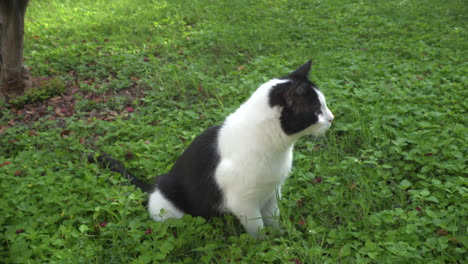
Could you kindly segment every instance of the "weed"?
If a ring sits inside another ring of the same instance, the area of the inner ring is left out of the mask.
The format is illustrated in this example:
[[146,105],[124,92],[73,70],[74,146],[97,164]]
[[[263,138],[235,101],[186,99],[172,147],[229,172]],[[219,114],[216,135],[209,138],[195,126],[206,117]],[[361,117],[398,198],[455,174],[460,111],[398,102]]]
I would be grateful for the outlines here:
[[51,78],[45,77],[47,78],[37,78],[33,87],[27,90],[24,95],[17,97],[9,103],[16,107],[23,107],[24,105],[38,102],[43,101],[52,97],[60,94],[64,92],[66,88],[65,83],[58,78]]

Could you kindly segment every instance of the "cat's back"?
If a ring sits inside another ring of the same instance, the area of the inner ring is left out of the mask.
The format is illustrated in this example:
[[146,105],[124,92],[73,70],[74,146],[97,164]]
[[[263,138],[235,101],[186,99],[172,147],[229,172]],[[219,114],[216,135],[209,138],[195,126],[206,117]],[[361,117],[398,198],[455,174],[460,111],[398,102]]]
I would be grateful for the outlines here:
[[178,208],[185,212],[195,216],[201,216],[208,218],[219,214],[219,209],[222,199],[222,195],[221,191],[213,178],[214,172],[220,160],[217,141],[221,126],[217,125],[209,128],[199,135],[194,140],[179,158],[168,173],[159,177],[156,183],[158,189]]

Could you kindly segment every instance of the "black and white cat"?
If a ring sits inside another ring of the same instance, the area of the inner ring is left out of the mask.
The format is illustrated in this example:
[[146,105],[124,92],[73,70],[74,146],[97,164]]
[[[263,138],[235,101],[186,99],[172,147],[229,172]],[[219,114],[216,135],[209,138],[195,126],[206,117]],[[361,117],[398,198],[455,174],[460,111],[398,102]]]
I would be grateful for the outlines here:
[[259,231],[265,226],[277,227],[279,213],[278,200],[281,196],[281,187],[291,170],[294,144],[302,135],[321,135],[329,128],[334,117],[328,108],[323,93],[307,78],[312,64],[310,60],[296,70],[283,78],[273,79],[260,86],[244,104],[226,118],[222,125],[213,126],[198,136],[178,159],[170,171],[156,178],[154,186],[145,185],[128,173],[121,163],[106,155],[97,158],[100,163],[106,163],[111,170],[117,171],[130,178],[133,183],[149,193],[148,207],[151,218],[157,221],[162,221],[169,218],[179,218],[186,214],[208,218],[228,212],[236,215],[247,231],[255,237],[259,237]]

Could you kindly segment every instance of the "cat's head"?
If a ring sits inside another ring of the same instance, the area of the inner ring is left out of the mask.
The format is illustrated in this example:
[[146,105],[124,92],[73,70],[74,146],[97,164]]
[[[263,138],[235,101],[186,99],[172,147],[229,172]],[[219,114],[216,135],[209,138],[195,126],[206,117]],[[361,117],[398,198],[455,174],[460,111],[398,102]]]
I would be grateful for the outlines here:
[[322,134],[330,127],[334,117],[326,104],[325,97],[321,91],[317,88],[315,84],[308,79],[312,63],[310,60],[288,75],[282,78],[285,82],[280,83],[271,88],[269,95],[269,103],[271,107],[279,106],[281,109],[280,121],[282,130],[289,135],[302,135],[311,134],[317,136]]

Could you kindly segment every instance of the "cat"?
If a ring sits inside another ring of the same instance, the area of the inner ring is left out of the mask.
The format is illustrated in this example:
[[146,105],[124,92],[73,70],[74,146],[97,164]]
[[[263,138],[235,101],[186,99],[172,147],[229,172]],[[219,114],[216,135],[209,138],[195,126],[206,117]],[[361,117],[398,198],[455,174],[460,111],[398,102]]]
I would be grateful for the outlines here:
[[143,183],[126,170],[122,163],[105,154],[95,158],[101,163],[129,178],[131,182],[149,194],[148,208],[151,218],[157,221],[163,221],[169,218],[179,218],[186,214],[208,218],[222,215],[227,212],[234,214],[240,221],[248,233],[257,238],[263,237],[262,228],[266,226],[279,227],[278,221],[279,215],[278,201],[281,197],[281,188],[290,173],[292,164],[294,143],[304,135],[320,136],[331,126],[334,116],[327,106],[324,95],[308,77],[312,64],[310,60],[285,77],[272,79],[259,87],[236,111],[229,115],[221,125],[212,126],[196,137],[175,163],[169,172],[156,178],[154,186]]

